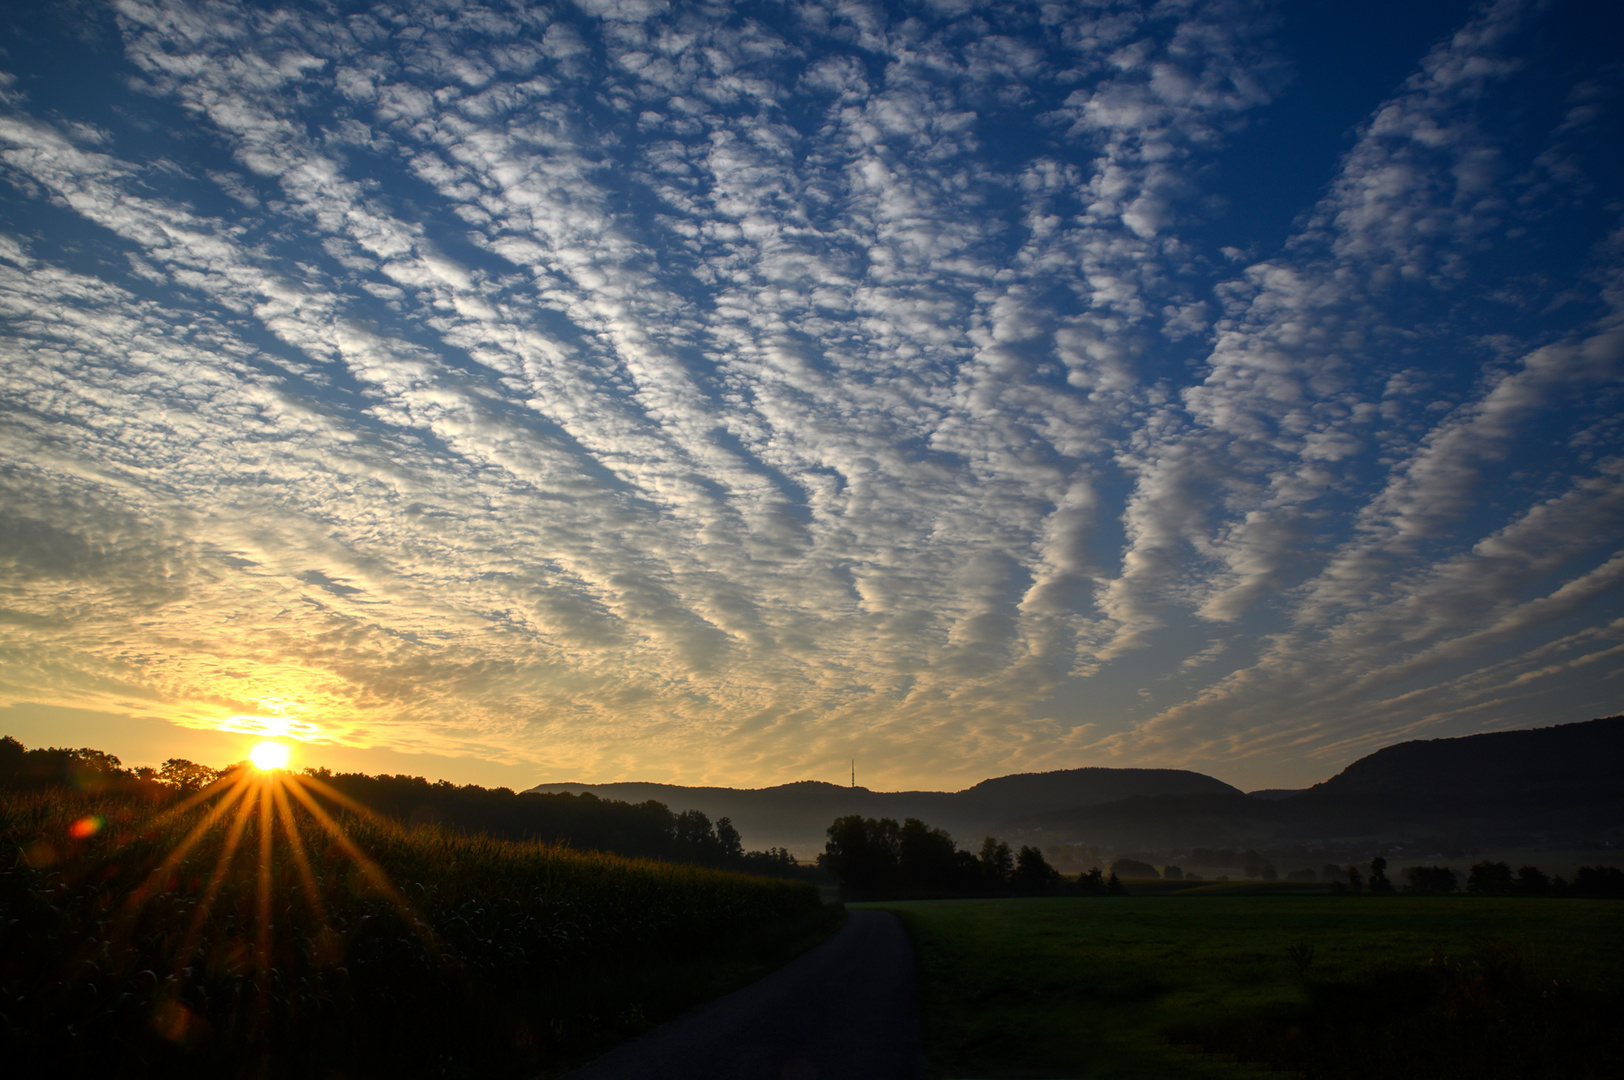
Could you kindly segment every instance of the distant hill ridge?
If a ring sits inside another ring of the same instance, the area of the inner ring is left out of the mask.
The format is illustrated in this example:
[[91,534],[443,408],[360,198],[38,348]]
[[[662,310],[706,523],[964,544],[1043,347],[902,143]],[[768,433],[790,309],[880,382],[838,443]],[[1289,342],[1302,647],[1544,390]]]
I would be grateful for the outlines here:
[[1008,818],[1113,802],[1129,797],[1240,794],[1239,790],[1210,776],[1186,770],[1087,767],[1050,772],[1013,774],[986,780],[960,792],[919,791],[879,792],[816,781],[804,781],[757,789],[688,786],[638,782],[541,784],[529,790],[540,792],[591,793],[601,798],[638,802],[654,799],[677,811],[700,809],[713,819],[727,815],[741,832],[747,848],[781,846],[806,856],[821,850],[825,830],[836,817],[851,814],[899,819],[915,817],[947,830],[968,847]]
[[1407,804],[1489,797],[1496,799],[1554,796],[1567,801],[1577,793],[1624,796],[1624,719],[1624,715],[1549,727],[1479,734],[1453,738],[1408,741],[1381,749],[1356,761],[1331,778],[1306,790],[1299,796],[1309,802],[1380,797],[1403,800]]
[[1184,770],[1092,768],[1016,774],[989,779],[959,792],[878,792],[812,780],[752,790],[638,783],[538,785],[534,791],[582,793],[633,802],[655,799],[677,811],[692,809],[731,818],[750,848],[783,846],[806,858],[821,849],[826,826],[839,815],[915,817],[951,832],[963,845],[972,846],[985,834],[1044,843],[1076,842],[1145,850],[1234,845],[1311,844],[1323,841],[1557,845],[1624,842],[1624,715],[1543,728],[1404,742],[1375,751],[1310,789],[1244,792],[1204,774]]
[[1012,837],[1041,837],[1047,842],[1087,842],[1111,847],[1162,850],[1181,848],[1336,843],[1424,843],[1433,848],[1612,846],[1624,843],[1624,715],[1550,727],[1400,743],[1368,754],[1322,783],[1296,793],[1259,792],[1245,798],[1205,795],[1141,798],[1027,815],[1002,823]]

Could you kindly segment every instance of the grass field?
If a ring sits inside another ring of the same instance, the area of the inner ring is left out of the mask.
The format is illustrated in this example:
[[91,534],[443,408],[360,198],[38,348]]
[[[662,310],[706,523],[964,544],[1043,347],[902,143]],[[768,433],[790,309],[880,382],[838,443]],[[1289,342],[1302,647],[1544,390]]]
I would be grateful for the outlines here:
[[18,1075],[408,1077],[545,1075],[765,973],[823,937],[838,920],[809,884],[392,825],[323,810],[312,783],[246,775],[212,799],[190,806],[60,791],[0,794],[0,1043]]
[[1360,1077],[1615,1077],[1624,1047],[1617,1021],[1624,998],[1624,903],[1459,897],[1208,896],[942,901],[872,904],[902,916],[918,948],[930,1069],[939,1077]]

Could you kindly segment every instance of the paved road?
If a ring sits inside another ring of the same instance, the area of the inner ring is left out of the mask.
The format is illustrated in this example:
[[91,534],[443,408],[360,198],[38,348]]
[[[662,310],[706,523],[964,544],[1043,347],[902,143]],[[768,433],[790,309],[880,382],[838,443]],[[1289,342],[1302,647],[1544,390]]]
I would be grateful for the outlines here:
[[923,1076],[924,1059],[912,945],[898,918],[885,912],[853,910],[842,928],[816,948],[754,984],[673,1021],[567,1075],[564,1080],[911,1080]]

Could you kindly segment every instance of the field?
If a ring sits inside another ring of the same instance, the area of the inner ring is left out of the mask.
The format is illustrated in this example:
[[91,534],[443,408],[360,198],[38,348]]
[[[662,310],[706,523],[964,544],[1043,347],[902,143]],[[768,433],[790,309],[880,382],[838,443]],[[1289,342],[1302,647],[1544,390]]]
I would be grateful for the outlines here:
[[764,973],[823,937],[839,914],[820,905],[815,887],[802,883],[390,825],[324,806],[312,782],[245,775],[191,806],[63,792],[0,793],[0,1040],[7,1062],[29,1074],[367,1077],[545,1075]]
[[940,1077],[1279,1077],[1557,1077],[1614,1076],[1624,1048],[1617,1022],[1624,996],[1624,905],[1610,901],[1417,897],[1207,895],[1149,897],[932,901],[873,904],[902,916],[918,948],[931,1074]]

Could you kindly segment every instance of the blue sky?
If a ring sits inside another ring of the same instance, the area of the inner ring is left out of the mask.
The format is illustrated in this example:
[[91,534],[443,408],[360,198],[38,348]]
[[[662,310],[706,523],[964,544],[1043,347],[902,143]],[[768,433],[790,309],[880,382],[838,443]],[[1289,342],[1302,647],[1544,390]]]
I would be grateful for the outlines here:
[[1388,742],[1579,720],[1619,712],[1624,670],[1624,186],[1619,15],[1578,3],[1328,5],[588,2],[246,4],[84,0],[0,13],[0,720],[28,743],[91,741],[137,760],[268,732],[308,740],[304,759],[489,782],[640,779],[749,785],[840,776],[855,756],[870,787],[952,787],[1001,773],[1091,765],[1191,766],[1246,787],[1303,785]]

